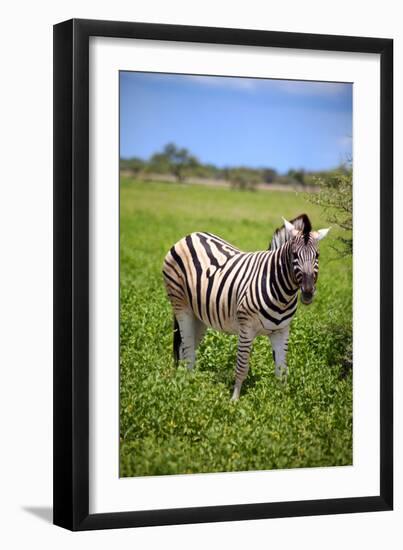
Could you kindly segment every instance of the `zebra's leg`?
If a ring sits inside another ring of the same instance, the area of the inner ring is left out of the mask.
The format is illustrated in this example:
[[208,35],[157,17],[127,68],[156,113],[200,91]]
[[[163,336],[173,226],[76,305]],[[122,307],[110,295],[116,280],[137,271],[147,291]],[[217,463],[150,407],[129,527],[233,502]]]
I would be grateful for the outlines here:
[[195,354],[197,351],[198,347],[204,336],[206,331],[207,327],[204,323],[197,318],[195,316]]
[[179,312],[175,312],[175,316],[178,322],[181,339],[179,350],[179,359],[186,361],[188,369],[193,369],[195,362],[196,339],[197,327],[198,321],[192,311],[184,310]]
[[289,325],[284,328],[273,332],[268,336],[271,342],[274,362],[275,362],[275,371],[276,377],[286,382],[287,376],[288,375],[287,356],[289,333]]
[[238,341],[237,361],[235,373],[235,384],[231,400],[234,401],[238,400],[243,382],[248,374],[249,366],[249,358],[253,341],[255,336],[254,332],[245,328],[241,328]]
[[203,322],[196,318],[195,319],[195,349],[197,350],[198,345],[199,345],[203,338],[205,334],[207,327]]

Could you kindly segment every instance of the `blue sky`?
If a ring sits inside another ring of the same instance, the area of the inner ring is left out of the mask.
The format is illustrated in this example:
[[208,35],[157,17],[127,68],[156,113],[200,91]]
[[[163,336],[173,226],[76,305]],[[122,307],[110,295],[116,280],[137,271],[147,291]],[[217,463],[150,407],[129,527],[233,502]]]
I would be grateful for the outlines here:
[[120,157],[127,158],[135,156],[147,159],[170,141],[187,148],[204,163],[213,163],[220,167],[229,166],[272,167],[282,173],[291,168],[310,170],[332,169],[344,161],[352,154],[352,84],[337,83],[181,75],[152,73],[120,72]]

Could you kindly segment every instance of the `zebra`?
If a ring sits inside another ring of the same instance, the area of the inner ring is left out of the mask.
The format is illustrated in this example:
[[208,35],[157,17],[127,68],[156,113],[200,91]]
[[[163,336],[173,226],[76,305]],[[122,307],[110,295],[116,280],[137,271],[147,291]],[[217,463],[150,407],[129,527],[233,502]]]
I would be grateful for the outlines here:
[[234,386],[232,400],[236,401],[240,397],[241,386],[247,375],[249,366],[249,357],[253,341],[257,335],[267,335],[271,342],[276,376],[286,382],[288,371],[286,359],[291,321],[297,311],[298,291],[301,291],[301,302],[306,305],[312,303],[318,274],[318,242],[326,236],[330,228],[313,231],[307,214],[302,214],[289,222],[283,218],[284,225],[275,231],[267,251],[243,252],[216,235],[206,232],[195,232],[179,240],[166,255],[163,265],[163,276],[167,294],[174,313],[174,358],[176,362],[183,360],[191,370],[194,366],[197,348],[208,326],[225,333],[238,334],[238,344]]

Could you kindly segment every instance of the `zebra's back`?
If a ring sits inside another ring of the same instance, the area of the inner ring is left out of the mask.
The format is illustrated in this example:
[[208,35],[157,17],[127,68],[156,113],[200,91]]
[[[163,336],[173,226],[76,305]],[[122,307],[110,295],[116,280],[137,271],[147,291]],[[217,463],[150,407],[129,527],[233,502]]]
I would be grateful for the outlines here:
[[169,298],[175,311],[180,311],[189,307],[199,319],[211,327],[228,332],[237,332],[236,311],[242,289],[241,281],[248,281],[248,271],[254,253],[243,252],[229,243],[217,236],[209,233],[195,232],[183,238],[174,245],[165,257],[163,270],[164,278]]

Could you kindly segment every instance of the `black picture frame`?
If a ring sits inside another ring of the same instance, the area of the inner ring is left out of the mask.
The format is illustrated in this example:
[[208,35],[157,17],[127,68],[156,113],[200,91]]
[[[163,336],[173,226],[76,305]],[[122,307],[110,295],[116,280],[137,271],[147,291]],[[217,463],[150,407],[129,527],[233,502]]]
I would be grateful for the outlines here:
[[[73,19],[54,26],[54,523],[67,529],[82,530],[241,520],[267,518],[391,510],[393,506],[393,110],[393,39],[319,35],[281,32]],[[380,54],[381,115],[380,132],[380,212],[381,218],[380,281],[380,490],[378,495],[351,498],[248,504],[94,514],[89,512],[89,221],[89,39],[93,36],[269,47],[368,53]]]

